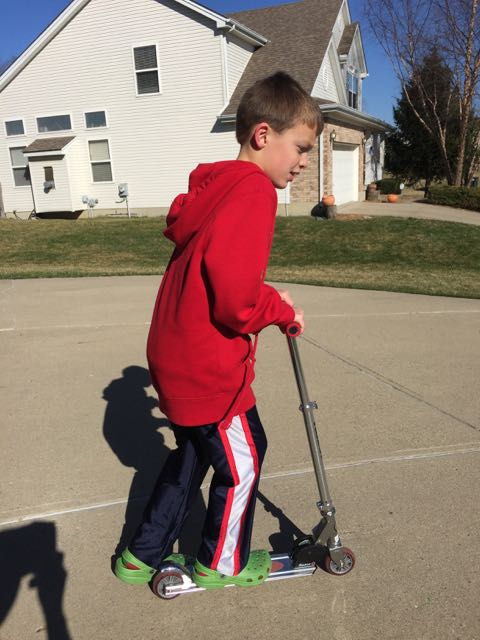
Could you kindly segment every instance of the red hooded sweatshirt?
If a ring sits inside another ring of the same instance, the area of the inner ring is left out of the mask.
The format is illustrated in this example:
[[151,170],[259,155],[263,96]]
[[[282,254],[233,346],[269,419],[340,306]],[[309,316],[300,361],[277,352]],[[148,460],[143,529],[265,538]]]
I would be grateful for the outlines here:
[[157,391],[161,410],[173,422],[187,427],[222,421],[228,414],[245,412],[255,404],[255,397],[250,387],[253,371],[250,334],[256,334],[268,325],[275,324],[284,329],[294,318],[294,309],[282,300],[277,290],[263,283],[273,238],[277,201],[276,192],[269,177],[254,163],[242,161],[227,161],[200,165],[190,174],[189,193],[177,196],[168,212],[165,236],[175,243],[175,249],[161,283],[154,311],[147,344],[147,356],[153,384]]

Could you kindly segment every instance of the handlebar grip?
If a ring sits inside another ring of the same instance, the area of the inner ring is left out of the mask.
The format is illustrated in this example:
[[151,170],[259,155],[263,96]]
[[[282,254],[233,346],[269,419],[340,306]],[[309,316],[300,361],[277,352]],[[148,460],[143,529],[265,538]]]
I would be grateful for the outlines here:
[[302,332],[302,329],[300,324],[296,322],[293,322],[288,325],[287,324],[286,333],[289,337],[294,338],[298,337]]

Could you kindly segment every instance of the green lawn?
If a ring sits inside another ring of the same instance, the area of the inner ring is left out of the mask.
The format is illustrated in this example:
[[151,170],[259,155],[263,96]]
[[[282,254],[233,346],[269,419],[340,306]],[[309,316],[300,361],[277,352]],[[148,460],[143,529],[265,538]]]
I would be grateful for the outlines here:
[[[476,298],[480,298],[480,227],[456,223],[413,219],[383,218],[319,221],[309,217],[279,217],[267,276],[268,280],[333,286]],[[163,237],[165,218],[114,219],[96,218],[73,221],[61,220],[18,221],[9,219],[0,221],[0,278],[74,277],[83,276],[155,274],[164,272],[173,245]]]

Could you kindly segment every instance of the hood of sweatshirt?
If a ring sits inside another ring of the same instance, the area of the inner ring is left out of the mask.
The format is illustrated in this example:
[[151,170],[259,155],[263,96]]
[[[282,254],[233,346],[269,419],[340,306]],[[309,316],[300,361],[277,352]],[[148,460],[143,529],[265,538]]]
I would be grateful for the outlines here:
[[226,193],[247,176],[255,173],[259,173],[268,178],[261,168],[252,162],[235,160],[205,164],[201,164],[190,174],[189,183],[189,189],[187,194],[180,194],[174,199],[167,216],[167,227],[163,234],[174,243],[178,249],[184,247],[202,226],[209,215]]

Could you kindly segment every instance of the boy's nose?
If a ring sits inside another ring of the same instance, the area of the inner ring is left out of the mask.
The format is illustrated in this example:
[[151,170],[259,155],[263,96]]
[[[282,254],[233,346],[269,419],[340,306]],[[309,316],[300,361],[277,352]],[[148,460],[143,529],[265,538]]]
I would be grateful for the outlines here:
[[307,153],[305,153],[301,155],[299,165],[303,170],[304,167],[305,169],[308,164],[308,158]]

